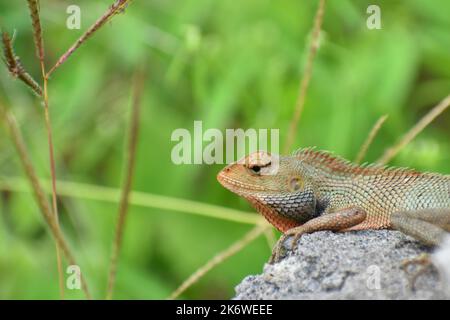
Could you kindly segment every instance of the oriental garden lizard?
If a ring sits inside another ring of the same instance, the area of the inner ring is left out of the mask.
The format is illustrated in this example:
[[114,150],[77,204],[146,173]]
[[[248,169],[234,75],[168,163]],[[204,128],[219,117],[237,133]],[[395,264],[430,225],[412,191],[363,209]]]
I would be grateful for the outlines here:
[[272,225],[284,234],[275,247],[271,259],[271,263],[279,261],[284,240],[293,235],[292,248],[295,248],[298,240],[302,234],[323,230],[342,231],[377,229],[395,229],[413,237],[427,245],[438,245],[450,227],[450,176],[433,173],[422,173],[411,169],[386,167],[378,165],[357,165],[324,151],[317,151],[313,148],[305,148],[296,152],[291,156],[280,156],[261,151],[253,153],[236,162],[225,167],[217,176],[219,182],[226,188],[249,201]]

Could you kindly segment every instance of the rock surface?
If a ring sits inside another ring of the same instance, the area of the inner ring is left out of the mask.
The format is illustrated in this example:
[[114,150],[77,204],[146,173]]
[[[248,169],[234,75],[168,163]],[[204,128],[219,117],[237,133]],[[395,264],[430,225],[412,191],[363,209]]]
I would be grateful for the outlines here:
[[[335,233],[326,231],[303,235],[299,242],[298,249],[294,252],[289,251],[286,257],[278,263],[273,265],[266,264],[261,275],[254,275],[246,277],[236,288],[236,299],[450,299],[449,285],[441,271],[437,272],[435,268],[430,268],[416,280],[415,290],[410,290],[409,281],[412,276],[401,269],[401,262],[419,255],[431,251],[411,238],[397,231],[378,230],[341,233]],[[420,266],[410,266],[408,272],[415,272]],[[440,255],[448,255],[450,250],[448,249]],[[285,245],[290,244],[289,238]]]

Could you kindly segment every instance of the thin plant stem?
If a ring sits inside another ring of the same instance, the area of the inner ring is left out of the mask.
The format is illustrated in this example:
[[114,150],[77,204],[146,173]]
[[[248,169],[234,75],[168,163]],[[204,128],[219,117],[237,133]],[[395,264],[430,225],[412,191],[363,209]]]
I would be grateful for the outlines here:
[[[56,173],[52,129],[49,109],[48,86],[48,79],[46,75],[45,64],[44,58],[45,58],[44,44],[41,25],[38,0],[27,0],[32,23],[33,34],[37,56],[39,60],[41,71],[44,89],[42,98],[44,106],[44,114],[47,133],[48,147],[50,166],[52,185],[52,199],[53,213],[55,217],[55,221],[59,226],[59,218],[57,202]],[[62,260],[59,246],[56,243],[56,253],[59,281],[60,298],[64,300],[64,278]]]
[[251,242],[257,238],[272,227],[266,223],[256,226],[247,233],[241,238],[226,249],[220,252],[198,269],[181,284],[181,285],[167,298],[171,300],[175,299],[187,289],[195,283],[212,269],[240,251],[244,248]]
[[[52,186],[52,201],[53,211],[55,218],[56,223],[59,224],[59,217],[57,201],[56,173],[55,164],[54,154],[53,137],[50,116],[48,101],[47,88],[47,80],[44,74],[44,109],[48,143],[48,147],[50,163],[50,167]],[[60,253],[60,249],[57,245],[56,251],[58,270],[60,291],[61,299],[64,299],[64,278],[62,262]]]
[[138,72],[135,83],[132,106],[129,133],[127,156],[125,170],[125,175],[118,212],[118,217],[110,264],[110,269],[109,273],[106,299],[112,299],[117,269],[117,265],[121,247],[123,240],[123,236],[129,204],[129,199],[132,186],[132,182],[134,174],[139,127],[139,118],[141,101],[144,83],[144,77],[142,73]]
[[270,228],[266,230],[264,234],[267,241],[267,243],[270,249],[272,249],[275,245],[276,243],[276,239],[273,228]]
[[113,17],[119,13],[123,12],[128,5],[132,0],[116,0],[109,8],[95,23],[91,25],[85,33],[62,55],[55,64],[47,73],[47,77],[49,78],[53,72],[63,64],[83,43],[87,40],[98,30],[109,21]]
[[360,149],[356,158],[355,158],[354,162],[358,164],[362,162],[366,155],[368,150],[377,134],[388,117],[388,115],[384,115],[380,117],[372,128],[368,136],[363,144]]
[[437,117],[445,111],[450,105],[450,95],[445,98],[424,116],[393,146],[387,149],[383,155],[377,162],[382,165],[386,164],[390,161],[408,144],[423,130]]
[[309,49],[309,51],[303,77],[300,84],[299,90],[299,94],[297,100],[293,117],[290,123],[289,129],[285,144],[283,149],[285,154],[289,152],[293,144],[297,130],[299,121],[304,109],[304,105],[313,69],[314,59],[316,55],[319,45],[320,32],[325,8],[325,0],[320,0],[317,11],[315,16],[313,29],[312,32],[312,40]]

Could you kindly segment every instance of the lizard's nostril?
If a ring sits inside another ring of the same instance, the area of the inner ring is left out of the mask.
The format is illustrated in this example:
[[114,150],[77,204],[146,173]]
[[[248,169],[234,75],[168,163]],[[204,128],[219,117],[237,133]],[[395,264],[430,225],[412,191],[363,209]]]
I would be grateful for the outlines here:
[[229,167],[226,167],[224,168],[220,171],[218,172],[217,177],[220,181],[220,178],[228,173],[229,173],[230,169]]

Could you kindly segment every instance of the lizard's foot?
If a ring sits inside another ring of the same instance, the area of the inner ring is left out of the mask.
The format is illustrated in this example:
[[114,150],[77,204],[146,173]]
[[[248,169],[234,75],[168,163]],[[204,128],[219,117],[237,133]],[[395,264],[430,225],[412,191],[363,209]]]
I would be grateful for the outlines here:
[[[406,273],[410,276],[409,281],[409,285],[412,290],[415,290],[415,285],[417,280],[419,276],[423,274],[428,270],[434,267],[432,263],[428,254],[427,253],[423,253],[416,257],[402,261],[401,267],[404,271]],[[409,272],[408,270],[409,266],[413,266],[411,265],[420,265],[421,267],[420,269],[414,272]]]
[[366,217],[366,212],[358,207],[351,207],[317,217],[307,221],[302,225],[292,228],[286,231],[283,236],[282,236],[273,250],[272,256],[269,262],[272,264],[279,261],[282,255],[284,248],[283,244],[287,237],[293,236],[291,247],[292,252],[296,250],[298,241],[303,234],[326,230],[338,231],[355,226],[363,221]]
[[296,227],[289,230],[279,239],[272,252],[271,259],[270,257],[269,264],[273,264],[278,262],[285,256],[285,252],[286,250],[284,246],[285,240],[291,236],[293,236],[292,242],[291,243],[290,250],[294,252],[296,250],[298,241],[304,232],[303,228],[299,227]]
[[278,262],[282,259],[281,258],[285,256],[285,250],[284,243],[287,238],[287,236],[283,234],[276,244],[272,251],[271,258],[270,256],[269,264],[273,264]]

